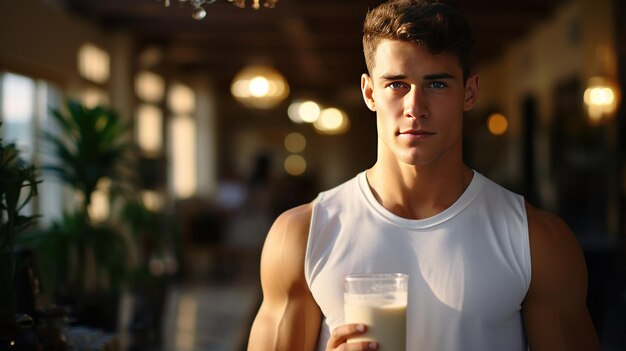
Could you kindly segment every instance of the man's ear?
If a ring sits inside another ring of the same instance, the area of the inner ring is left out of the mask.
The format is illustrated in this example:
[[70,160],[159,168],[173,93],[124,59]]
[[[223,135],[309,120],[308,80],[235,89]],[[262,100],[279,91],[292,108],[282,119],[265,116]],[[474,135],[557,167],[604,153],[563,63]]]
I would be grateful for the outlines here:
[[364,73],[361,77],[361,88],[364,101],[368,108],[372,111],[376,111],[376,107],[375,103],[373,87],[373,82],[370,76]]
[[475,105],[478,98],[479,92],[479,78],[478,74],[471,74],[468,78],[466,82],[465,88],[465,92],[464,111],[470,111]]

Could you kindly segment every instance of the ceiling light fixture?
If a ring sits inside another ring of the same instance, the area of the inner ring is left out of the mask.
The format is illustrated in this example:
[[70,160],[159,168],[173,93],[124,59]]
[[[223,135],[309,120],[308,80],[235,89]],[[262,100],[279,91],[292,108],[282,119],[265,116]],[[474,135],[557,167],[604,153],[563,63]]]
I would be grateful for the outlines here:
[[614,77],[616,76],[615,54],[605,47],[598,47],[596,53],[596,60],[594,63],[593,75],[589,80],[585,91],[583,97],[584,104],[586,105],[589,119],[593,125],[597,125],[605,123],[609,121],[615,117],[615,113],[620,102],[621,93],[620,88]]
[[289,86],[284,76],[274,68],[263,65],[252,65],[244,68],[235,76],[231,85],[231,92],[235,99],[247,107],[255,109],[270,109],[275,107],[288,97],[289,93]]
[[[182,3],[188,2],[192,7],[193,5],[192,17],[197,20],[202,20],[206,15],[206,11],[203,7],[203,5],[213,4],[218,0],[174,0]],[[246,8],[246,0],[225,0],[240,8]],[[263,7],[268,8],[272,8],[276,6],[278,0],[263,0]],[[251,7],[258,10],[261,6],[260,4],[261,0],[251,0]],[[164,0],[165,6],[168,7],[171,5],[172,0]]]

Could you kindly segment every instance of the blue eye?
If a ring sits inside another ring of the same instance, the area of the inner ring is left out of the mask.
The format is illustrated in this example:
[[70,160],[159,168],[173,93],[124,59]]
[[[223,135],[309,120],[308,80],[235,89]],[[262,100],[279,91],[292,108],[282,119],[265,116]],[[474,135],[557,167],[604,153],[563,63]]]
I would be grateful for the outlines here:
[[393,82],[389,84],[389,87],[393,89],[399,89],[404,87],[404,84],[400,82]]
[[443,82],[439,81],[432,81],[428,86],[431,88],[438,89],[442,89],[448,86],[447,85],[447,84]]

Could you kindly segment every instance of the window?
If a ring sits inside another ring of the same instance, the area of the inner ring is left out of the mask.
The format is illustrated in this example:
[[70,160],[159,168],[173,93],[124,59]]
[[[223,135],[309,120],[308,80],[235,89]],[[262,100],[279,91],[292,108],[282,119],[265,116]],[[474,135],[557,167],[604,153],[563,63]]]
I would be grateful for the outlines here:
[[8,143],[15,143],[21,152],[22,157],[27,160],[33,160],[34,132],[34,118],[36,85],[34,80],[24,76],[8,73],[3,75],[2,84],[2,101],[3,139]]
[[52,83],[9,72],[0,72],[0,106],[2,106],[0,118],[3,124],[0,133],[5,143],[15,143],[21,152],[21,158],[36,165],[39,170],[40,177],[43,181],[38,187],[39,193],[37,198],[33,199],[25,210],[27,214],[37,213],[42,215],[41,223],[61,216],[63,209],[60,205],[63,201],[63,186],[57,180],[41,173],[41,165],[52,163],[52,155],[42,152],[46,148],[41,137],[43,131],[56,132],[56,126],[49,116],[51,108],[59,108],[61,99],[59,91]]
[[196,135],[197,129],[196,122],[193,116],[196,106],[194,90],[187,86],[179,83],[175,83],[169,88],[167,99],[169,109],[174,113],[170,118],[170,161],[169,165],[173,192],[177,198],[187,198],[193,196],[197,191],[197,140]]

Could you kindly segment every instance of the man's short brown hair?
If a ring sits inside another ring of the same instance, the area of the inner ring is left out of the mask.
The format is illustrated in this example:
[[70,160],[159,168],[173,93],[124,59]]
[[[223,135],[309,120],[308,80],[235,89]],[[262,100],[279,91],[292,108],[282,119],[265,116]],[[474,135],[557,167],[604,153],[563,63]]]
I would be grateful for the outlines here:
[[457,56],[462,70],[465,83],[470,73],[474,42],[470,27],[465,17],[456,9],[442,3],[424,0],[390,0],[369,11],[365,19],[363,31],[363,45],[366,64],[370,74],[374,67],[376,47],[383,40],[398,40],[423,45],[432,54],[438,54],[444,52],[449,52]]

